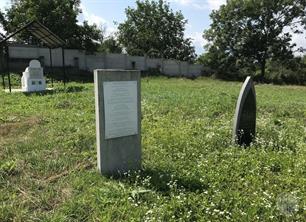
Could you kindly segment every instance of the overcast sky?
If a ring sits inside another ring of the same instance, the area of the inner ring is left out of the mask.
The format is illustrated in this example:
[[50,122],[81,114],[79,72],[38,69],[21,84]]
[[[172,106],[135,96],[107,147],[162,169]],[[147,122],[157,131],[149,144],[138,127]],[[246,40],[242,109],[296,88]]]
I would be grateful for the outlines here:
[[[176,11],[181,10],[183,14],[188,21],[186,28],[186,37],[192,38],[198,55],[204,52],[203,47],[205,42],[202,36],[204,30],[209,28],[210,20],[209,15],[213,9],[218,9],[220,5],[225,4],[226,0],[168,0],[172,9]],[[93,24],[94,23],[100,26],[102,25],[106,27],[106,32],[109,34],[117,30],[114,22],[121,22],[125,20],[125,13],[124,11],[128,6],[133,7],[135,6],[135,0],[81,0],[81,4],[82,14],[78,17],[79,21],[88,20],[89,24]],[[293,37],[293,41],[300,47],[306,48],[306,43],[305,34],[299,35],[294,33]],[[8,0],[0,0],[0,8],[3,10],[6,6],[7,8],[10,1]]]

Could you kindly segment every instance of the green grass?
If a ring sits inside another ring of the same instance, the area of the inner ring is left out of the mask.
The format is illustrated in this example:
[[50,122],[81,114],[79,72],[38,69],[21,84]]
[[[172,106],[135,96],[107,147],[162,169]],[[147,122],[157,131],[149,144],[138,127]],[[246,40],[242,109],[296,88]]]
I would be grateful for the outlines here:
[[303,221],[306,217],[306,87],[289,86],[256,85],[258,111],[257,116],[257,139],[253,145],[246,149],[233,144],[231,140],[232,121],[239,92],[242,83],[217,81],[206,78],[195,80],[156,78],[144,78],[142,82],[142,137],[143,171],[127,173],[123,178],[109,178],[99,175],[96,169],[95,114],[93,84],[82,84],[70,83],[65,89],[60,84],[56,84],[54,93],[29,95],[0,93],[0,221],[225,221]]

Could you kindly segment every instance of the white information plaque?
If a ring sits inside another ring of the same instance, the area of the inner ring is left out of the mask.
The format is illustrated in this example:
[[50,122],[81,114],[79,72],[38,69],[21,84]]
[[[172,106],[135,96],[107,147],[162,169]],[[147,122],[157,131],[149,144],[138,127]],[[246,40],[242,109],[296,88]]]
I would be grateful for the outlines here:
[[105,139],[108,139],[120,137],[132,135],[136,135],[138,132],[138,124],[137,95],[137,81],[109,81],[107,82],[103,82],[104,103],[105,117]]

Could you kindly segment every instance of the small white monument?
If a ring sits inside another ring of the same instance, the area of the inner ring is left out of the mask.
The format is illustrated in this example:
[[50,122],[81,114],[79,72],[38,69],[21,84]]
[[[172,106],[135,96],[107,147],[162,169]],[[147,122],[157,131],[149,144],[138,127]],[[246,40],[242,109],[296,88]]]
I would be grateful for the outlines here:
[[43,74],[43,69],[41,66],[40,62],[37,60],[31,60],[29,64],[29,68],[28,66],[23,73],[21,80],[22,86],[22,91],[25,92],[44,91],[46,90],[46,81]]

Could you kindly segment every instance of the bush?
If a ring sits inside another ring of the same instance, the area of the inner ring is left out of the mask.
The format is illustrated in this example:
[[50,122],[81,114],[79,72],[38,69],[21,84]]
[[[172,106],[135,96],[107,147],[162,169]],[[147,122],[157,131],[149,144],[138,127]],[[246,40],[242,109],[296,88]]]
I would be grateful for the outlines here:
[[284,84],[291,84],[306,85],[306,56],[302,57],[293,57],[295,58],[279,61],[281,60],[268,60],[266,66],[266,72],[263,80],[260,78],[261,72],[260,67],[256,64],[252,62],[247,60],[243,61],[232,56],[224,57],[217,54],[212,54],[206,53],[199,58],[198,62],[204,65],[206,69],[210,69],[210,75],[218,79],[239,81],[244,80],[246,76],[253,76],[255,81],[263,81],[267,83]]

